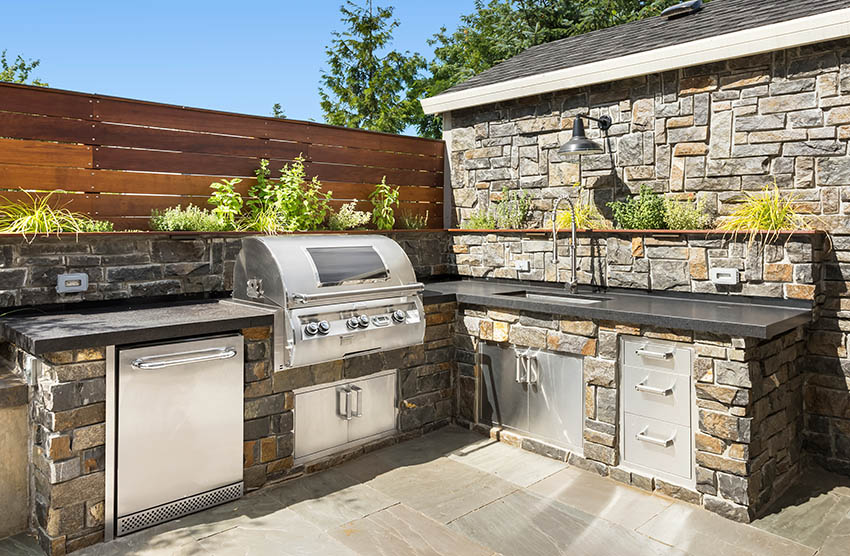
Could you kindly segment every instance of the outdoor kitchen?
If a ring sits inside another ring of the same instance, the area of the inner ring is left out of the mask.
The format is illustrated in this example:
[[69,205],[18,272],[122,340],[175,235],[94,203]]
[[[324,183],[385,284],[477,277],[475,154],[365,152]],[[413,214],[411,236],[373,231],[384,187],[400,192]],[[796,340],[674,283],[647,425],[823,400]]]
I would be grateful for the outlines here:
[[[420,228],[322,229],[295,232],[143,230],[147,215],[115,216],[124,231],[0,236],[0,432],[10,471],[0,473],[0,539],[0,554],[35,554],[15,543],[30,533],[46,554],[248,553],[269,554],[710,554],[846,554],[850,527],[850,360],[848,356],[850,229],[850,12],[836,0],[816,9],[804,2],[761,6],[741,19],[742,0],[685,3],[667,15],[630,23],[629,42],[583,59],[577,45],[610,44],[616,27],[537,46],[421,103],[426,113],[442,116],[444,142],[0,83],[0,114],[77,121],[96,142],[67,145],[37,129],[11,128],[11,141],[34,143],[21,157],[60,147],[89,162],[83,167],[60,166],[55,175],[85,178],[99,212],[120,201],[98,187],[129,189],[167,178],[207,190],[207,171],[166,174],[133,158],[109,167],[105,151],[151,152],[149,143],[117,146],[100,139],[102,128],[141,128],[174,142],[174,135],[207,134],[229,144],[238,136],[290,162],[297,151],[307,173],[324,171],[338,191],[364,191],[386,173],[410,178],[395,206],[422,213]],[[789,191],[802,216],[795,228],[724,229],[740,205]],[[715,218],[702,226],[624,226],[624,214],[643,201],[644,215],[688,206]],[[32,162],[8,163],[0,147],[0,180],[42,178]],[[722,49],[690,49],[683,60],[668,55],[687,42],[716,41],[721,29],[727,36]],[[257,159],[247,156],[231,174],[250,180]],[[338,162],[361,150],[373,153],[375,162]],[[331,214],[347,200],[327,193]]]

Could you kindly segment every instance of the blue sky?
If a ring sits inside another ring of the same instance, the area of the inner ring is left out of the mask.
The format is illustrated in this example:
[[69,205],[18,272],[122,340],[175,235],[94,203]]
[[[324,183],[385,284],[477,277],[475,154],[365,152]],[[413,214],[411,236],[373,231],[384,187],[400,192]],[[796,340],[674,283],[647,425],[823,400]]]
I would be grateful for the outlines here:
[[[51,87],[251,114],[269,115],[273,103],[280,102],[289,118],[322,120],[318,95],[320,73],[332,31],[341,29],[338,8],[342,0],[219,1],[175,0],[1,0],[4,18],[0,26],[0,49],[42,61],[34,75],[48,82]],[[396,17],[402,22],[396,33],[395,48],[432,55],[427,40],[443,25],[455,29],[461,14],[472,12],[474,0],[395,0]]]

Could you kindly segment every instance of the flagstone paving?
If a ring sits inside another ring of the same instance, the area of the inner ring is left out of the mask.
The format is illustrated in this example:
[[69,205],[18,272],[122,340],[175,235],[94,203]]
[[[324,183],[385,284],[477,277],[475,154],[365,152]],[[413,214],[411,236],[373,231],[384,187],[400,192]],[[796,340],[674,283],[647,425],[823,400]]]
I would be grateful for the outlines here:
[[[773,512],[750,525],[731,522],[695,506],[632,488],[544,457],[486,439],[458,427],[448,427],[417,439],[379,450],[335,468],[251,493],[240,500],[77,552],[81,556],[131,555],[226,556],[237,555],[314,556],[470,556],[502,554],[522,556],[581,555],[718,556],[836,556],[850,554],[850,480],[814,469],[782,498]],[[42,554],[31,537],[20,535],[0,541],[0,556],[25,556]]]

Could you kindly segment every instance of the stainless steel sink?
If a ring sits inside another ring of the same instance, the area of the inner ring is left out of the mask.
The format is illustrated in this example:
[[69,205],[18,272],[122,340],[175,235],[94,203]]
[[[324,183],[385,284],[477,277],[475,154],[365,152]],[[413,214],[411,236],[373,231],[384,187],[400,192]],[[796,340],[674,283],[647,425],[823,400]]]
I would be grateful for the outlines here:
[[510,292],[498,293],[494,295],[509,297],[523,298],[532,301],[547,302],[552,303],[574,305],[589,305],[599,303],[611,299],[604,297],[597,297],[575,294],[570,294],[548,293],[529,291],[514,291]]

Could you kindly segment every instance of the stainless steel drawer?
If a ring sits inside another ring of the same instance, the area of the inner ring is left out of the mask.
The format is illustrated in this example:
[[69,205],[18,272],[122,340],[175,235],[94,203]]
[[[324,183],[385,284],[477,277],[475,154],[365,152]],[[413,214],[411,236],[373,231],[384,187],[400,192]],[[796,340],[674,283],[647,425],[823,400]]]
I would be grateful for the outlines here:
[[672,342],[632,337],[623,339],[623,363],[627,366],[664,370],[679,374],[690,375],[691,361],[691,351]]
[[648,417],[689,427],[691,423],[691,408],[690,377],[665,371],[625,366],[623,369],[624,411],[636,415]]
[[688,479],[692,477],[691,456],[691,435],[690,428],[645,417],[638,416],[626,413],[624,431],[624,451],[623,458],[625,462]]

